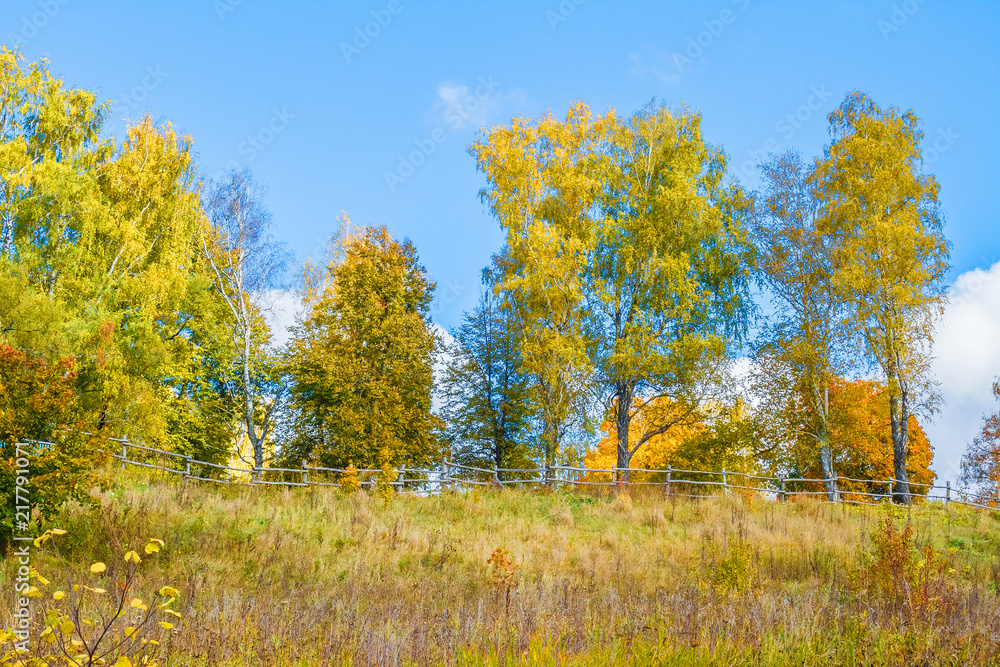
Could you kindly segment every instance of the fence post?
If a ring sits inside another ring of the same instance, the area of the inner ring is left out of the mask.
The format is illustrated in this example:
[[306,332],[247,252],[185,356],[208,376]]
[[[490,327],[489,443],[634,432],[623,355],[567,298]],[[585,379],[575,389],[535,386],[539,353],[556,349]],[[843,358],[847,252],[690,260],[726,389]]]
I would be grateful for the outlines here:
[[497,487],[502,488],[502,484],[500,482],[498,474],[498,469],[495,464],[493,467],[492,479],[492,483],[496,485]]
[[307,460],[302,460],[302,483],[308,486]]
[[891,479],[887,481],[888,487],[888,500],[891,504],[893,501],[893,480]]
[[184,475],[185,481],[190,477],[191,473],[191,469],[192,455],[185,455],[185,471]]
[[401,467],[398,472],[397,483],[397,492],[402,493],[404,489],[405,472],[405,468]]
[[951,489],[950,481],[946,481],[946,490],[945,505],[949,505],[950,503]]
[[122,455],[121,470],[125,472],[127,457],[127,435],[125,435],[122,444]]
[[670,497],[671,488],[672,466],[668,465],[666,477],[665,490],[666,495]]
[[840,498],[838,483],[839,476],[836,471],[832,471],[832,475],[833,493],[834,502],[839,502]]
[[781,493],[781,502],[787,502],[786,481],[783,475],[780,479],[781,490],[780,495]]
[[448,473],[447,458],[443,456],[441,463],[441,492],[445,489],[448,477]]
[[722,475],[723,487],[724,495],[728,496],[728,492],[727,473],[725,467],[722,470]]

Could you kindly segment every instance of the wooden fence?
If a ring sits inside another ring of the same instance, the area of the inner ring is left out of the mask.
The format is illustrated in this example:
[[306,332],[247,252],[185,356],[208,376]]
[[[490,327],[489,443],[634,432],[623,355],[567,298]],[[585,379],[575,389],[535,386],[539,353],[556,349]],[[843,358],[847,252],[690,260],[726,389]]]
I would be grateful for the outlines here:
[[[856,479],[834,474],[830,479],[758,475],[735,471],[704,471],[668,468],[664,470],[636,469],[599,469],[565,466],[546,468],[481,468],[442,459],[439,468],[394,468],[391,484],[397,492],[429,495],[450,488],[527,486],[571,487],[580,490],[592,487],[625,487],[648,488],[668,496],[695,498],[734,492],[757,493],[782,501],[795,496],[826,496],[830,501],[858,504],[874,504],[891,501],[894,495],[900,495],[897,480]],[[252,486],[269,485],[292,487],[325,486],[340,487],[352,472],[362,487],[373,488],[383,471],[376,469],[349,470],[308,465],[304,460],[299,468],[246,468],[199,461],[189,456],[148,447],[124,439],[108,438],[121,448],[111,453],[124,471],[128,465],[154,469],[183,478],[219,484]],[[911,500],[928,500],[994,510],[1000,509],[1000,489],[991,496],[953,488],[949,480],[944,486],[909,482]]]

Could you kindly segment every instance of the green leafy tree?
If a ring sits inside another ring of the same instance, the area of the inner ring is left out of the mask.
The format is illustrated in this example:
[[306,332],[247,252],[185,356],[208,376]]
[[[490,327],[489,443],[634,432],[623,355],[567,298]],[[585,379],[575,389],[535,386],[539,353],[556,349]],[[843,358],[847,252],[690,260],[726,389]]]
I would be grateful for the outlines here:
[[270,234],[271,216],[263,203],[264,191],[253,179],[248,169],[229,172],[221,182],[209,184],[203,200],[212,227],[201,235],[204,261],[211,267],[215,289],[226,306],[230,337],[236,355],[233,372],[220,374],[228,396],[234,401],[252,448],[254,469],[260,469],[264,463],[265,445],[272,433],[275,418],[284,388],[277,376],[277,356],[269,345],[270,331],[264,316],[270,291],[278,286],[288,259],[284,249]]
[[753,228],[758,260],[758,279],[773,299],[774,311],[760,341],[754,375],[758,383],[756,395],[767,398],[758,413],[767,413],[773,424],[780,424],[786,442],[805,437],[818,452],[822,473],[827,482],[828,499],[833,501],[835,494],[829,389],[835,375],[844,371],[850,334],[843,325],[844,306],[833,285],[833,239],[818,230],[819,203],[810,180],[810,170],[795,151],[771,158],[760,166],[764,185],[757,202]]
[[524,370],[530,377],[529,389],[541,430],[538,437],[546,468],[551,468],[567,433],[582,420],[588,400],[587,386],[592,370],[584,329],[587,320],[581,268],[586,259],[587,245],[582,225],[595,205],[600,185],[585,168],[585,156],[592,154],[601,124],[584,105],[578,104],[570,110],[564,123],[549,115],[536,120],[515,119],[510,126],[497,126],[470,148],[489,183],[480,193],[507,235],[506,252],[500,257],[501,287],[521,324],[520,351]]
[[48,71],[46,61],[26,65],[17,53],[0,47],[0,301],[0,336],[19,350],[50,361],[74,356],[78,396],[92,431],[122,435],[128,429],[150,441],[168,443],[178,410],[192,405],[178,397],[203,364],[205,335],[217,313],[211,301],[211,284],[199,259],[198,244],[203,219],[192,177],[190,141],[167,126],[155,126],[148,118],[133,126],[120,146],[100,138],[107,105],[98,105],[94,93],[66,87]]
[[483,271],[483,289],[478,306],[464,318],[462,325],[452,333],[456,341],[448,349],[448,361],[440,384],[444,400],[442,415],[445,420],[447,438],[452,442],[456,459],[468,465],[515,468],[532,467],[528,442],[531,428],[528,398],[528,379],[522,369],[519,326],[514,308],[503,305],[495,292],[495,274],[490,268]]
[[431,412],[432,366],[439,344],[428,315],[434,288],[409,241],[395,241],[384,226],[344,232],[332,248],[331,259],[323,270],[307,267],[305,298],[307,314],[290,341],[286,372],[291,381],[290,404],[296,437],[284,450],[289,459],[312,458],[327,466],[377,468],[387,464],[429,465],[440,450],[435,436],[440,422]]
[[[695,411],[724,364],[730,342],[744,330],[747,277],[743,221],[746,205],[738,189],[724,185],[724,153],[703,143],[698,115],[651,106],[623,120],[611,113],[595,118],[584,104],[575,105],[562,123],[549,115],[533,122],[518,120],[510,127],[495,128],[472,148],[491,184],[483,193],[507,234],[511,257],[505,286],[524,313],[526,335],[523,347],[529,369],[532,364],[531,348],[552,340],[537,357],[543,370],[565,369],[567,377],[585,376],[599,387],[607,410],[614,412],[619,444],[617,466],[627,469],[635,452],[651,439],[680,424],[695,421]],[[649,418],[637,420],[657,399],[667,398],[688,408],[678,412],[650,411]],[[632,439],[631,425],[642,421],[645,433]]]
[[920,122],[913,112],[880,107],[864,94],[853,92],[829,117],[833,140],[812,176],[822,205],[817,228],[830,237],[833,249],[833,281],[838,297],[844,302],[866,357],[878,367],[884,377],[888,399],[898,503],[909,503],[907,457],[909,417],[915,410],[932,409],[935,395],[929,367],[933,325],[943,308],[945,297],[944,278],[949,265],[949,246],[942,233],[943,219],[938,206],[938,184],[932,175],[921,174]]

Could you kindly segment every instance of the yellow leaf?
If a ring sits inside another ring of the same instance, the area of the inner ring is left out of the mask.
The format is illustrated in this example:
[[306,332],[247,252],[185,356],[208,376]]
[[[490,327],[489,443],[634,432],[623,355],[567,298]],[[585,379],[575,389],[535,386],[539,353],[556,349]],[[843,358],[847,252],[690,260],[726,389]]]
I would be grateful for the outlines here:
[[55,528],[50,531],[53,535],[63,535],[67,533],[67,531],[60,529]]
[[159,624],[162,628],[169,630],[169,629],[173,629],[174,625],[170,623],[165,621],[160,621]]
[[126,656],[121,656],[111,667],[132,667],[132,663],[129,658],[125,657]]
[[60,630],[65,634],[70,634],[76,629],[74,624],[68,619],[62,622],[60,626]]
[[131,626],[126,628],[125,627],[124,634],[126,637],[130,637],[136,632],[136,628]]
[[40,575],[36,573],[36,577],[37,581],[43,585],[46,585],[50,583],[49,581]]
[[175,588],[168,586],[164,586],[158,591],[161,596],[168,597],[176,597],[180,594]]
[[145,553],[150,554],[154,553],[159,551],[160,546],[154,542],[150,542],[144,547]]
[[64,598],[66,594],[62,591],[57,591],[53,593],[53,598],[56,600],[60,600]]
[[102,594],[106,593],[106,590],[102,588],[92,588],[88,590],[90,590],[98,594]]
[[141,599],[137,598],[130,602],[131,607],[145,611],[148,609]]
[[130,551],[126,553],[124,558],[126,563],[130,562],[136,564],[142,561],[141,560],[137,552],[133,551]]
[[97,562],[92,564],[90,568],[91,572],[96,574],[106,572],[106,565],[102,562]]
[[41,594],[36,587],[30,585],[25,593],[26,597],[34,598],[41,597]]
[[177,618],[181,618],[181,615],[177,612],[173,610],[167,609],[165,609],[163,613],[170,614],[177,617]]

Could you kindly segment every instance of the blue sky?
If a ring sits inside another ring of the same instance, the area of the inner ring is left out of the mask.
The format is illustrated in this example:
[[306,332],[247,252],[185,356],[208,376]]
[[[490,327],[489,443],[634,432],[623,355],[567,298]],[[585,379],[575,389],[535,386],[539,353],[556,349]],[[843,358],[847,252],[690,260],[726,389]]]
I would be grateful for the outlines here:
[[[413,241],[439,290],[433,318],[449,329],[478,298],[478,273],[501,243],[501,233],[477,197],[483,182],[466,150],[482,124],[506,123],[514,115],[562,114],[573,99],[628,114],[655,98],[702,113],[704,138],[728,151],[735,176],[745,185],[755,185],[754,162],[767,151],[795,148],[807,156],[819,155],[828,138],[826,116],[850,90],[866,90],[880,105],[912,108],[925,123],[928,169],[940,181],[947,236],[953,242],[952,281],[978,268],[985,277],[1000,259],[1000,122],[1000,3],[989,1],[766,2],[762,0],[616,3],[596,0],[532,2],[432,2],[428,0],[377,0],[362,2],[265,2],[261,0],[176,0],[172,2],[5,0],[0,7],[0,40],[19,43],[29,61],[47,55],[53,70],[73,85],[89,88],[116,102],[108,131],[122,137],[126,121],[148,113],[192,136],[202,169],[209,174],[233,165],[248,165],[267,187],[278,234],[299,259],[319,255],[342,209],[360,224],[382,224]],[[1000,372],[1000,357],[972,361],[987,379]],[[938,436],[951,447],[970,437],[967,426]],[[972,402],[989,407],[988,383]]]

